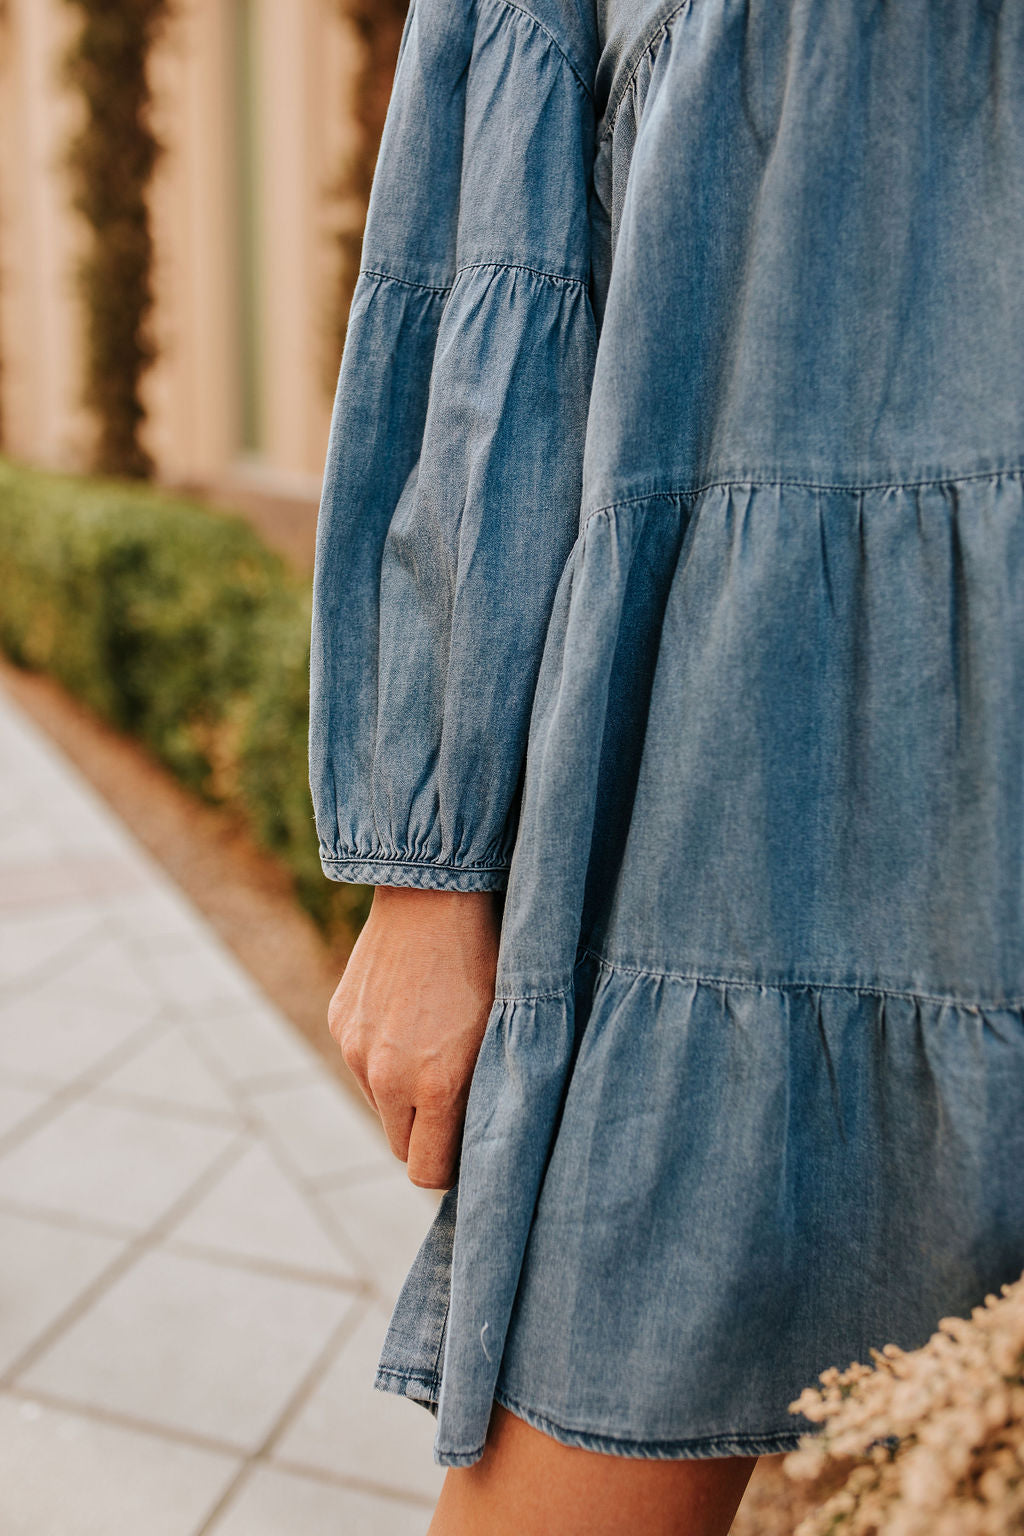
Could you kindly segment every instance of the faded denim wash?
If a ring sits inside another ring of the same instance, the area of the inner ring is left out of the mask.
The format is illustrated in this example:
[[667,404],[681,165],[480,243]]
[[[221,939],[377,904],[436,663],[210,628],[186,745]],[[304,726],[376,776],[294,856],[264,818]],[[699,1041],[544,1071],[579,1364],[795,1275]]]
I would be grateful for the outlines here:
[[505,892],[497,992],[471,1088],[458,1184],[444,1199],[394,1310],[376,1381],[437,1413],[435,1456],[449,1466],[478,1459],[494,1399],[565,1442],[647,1458],[769,1452],[792,1447],[802,1427],[786,1407],[819,1372],[891,1340],[911,1348],[1024,1265],[1024,0],[414,0],[406,21],[340,369],[318,527],[311,675],[310,780],[325,872],[335,880]]

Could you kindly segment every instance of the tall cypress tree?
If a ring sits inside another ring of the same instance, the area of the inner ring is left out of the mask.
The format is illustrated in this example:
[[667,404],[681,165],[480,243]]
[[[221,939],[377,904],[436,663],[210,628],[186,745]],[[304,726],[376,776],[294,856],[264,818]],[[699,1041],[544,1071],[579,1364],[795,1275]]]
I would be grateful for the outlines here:
[[99,423],[94,468],[105,473],[142,477],[152,473],[152,461],[140,443],[139,431],[146,414],[140,395],[140,381],[157,354],[149,328],[153,299],[151,274],[153,246],[146,192],[161,149],[149,127],[150,92],[146,67],[150,48],[171,7],[171,0],[66,0],[81,13],[82,26],[65,60],[66,77],[85,99],[85,120],[69,149],[75,205],[90,227],[92,238],[78,275],[86,316],[86,401]]

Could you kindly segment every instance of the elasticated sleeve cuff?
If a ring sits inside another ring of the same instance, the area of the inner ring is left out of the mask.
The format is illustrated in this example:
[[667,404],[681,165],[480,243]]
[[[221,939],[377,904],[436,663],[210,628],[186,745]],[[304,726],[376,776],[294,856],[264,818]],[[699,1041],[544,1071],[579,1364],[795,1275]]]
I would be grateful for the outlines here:
[[370,885],[386,885],[421,889],[468,892],[505,890],[508,877],[508,866],[463,867],[386,857],[366,857],[338,858],[321,856],[322,867],[328,878],[338,881]]

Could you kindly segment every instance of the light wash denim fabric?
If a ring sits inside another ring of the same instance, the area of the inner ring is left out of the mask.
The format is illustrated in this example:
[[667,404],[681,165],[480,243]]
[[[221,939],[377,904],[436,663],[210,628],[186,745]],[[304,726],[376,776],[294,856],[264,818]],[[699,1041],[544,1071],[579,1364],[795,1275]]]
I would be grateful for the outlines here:
[[890,1340],[910,1348],[1024,1268],[1024,0],[414,0],[405,25],[338,382],[318,530],[311,677],[310,780],[325,872],[335,879],[505,893],[497,994],[472,1083],[457,1186],[445,1197],[393,1312],[376,1383],[424,1402],[437,1414],[435,1457],[450,1466],[478,1459],[494,1399],[565,1442],[650,1458],[784,1450],[809,1426],[786,1411],[804,1384]]

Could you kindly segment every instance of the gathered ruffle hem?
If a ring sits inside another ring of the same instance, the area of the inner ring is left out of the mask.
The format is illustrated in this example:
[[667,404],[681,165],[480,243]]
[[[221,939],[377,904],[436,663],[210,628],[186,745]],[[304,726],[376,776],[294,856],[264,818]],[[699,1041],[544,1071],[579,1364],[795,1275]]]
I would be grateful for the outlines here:
[[861,1359],[885,1341],[915,1348],[931,1334],[940,1315],[967,1309],[1021,1267],[1024,1196],[1020,1110],[1024,1065],[1024,1007],[1020,999],[960,999],[797,980],[784,985],[625,971],[587,953],[579,962],[574,990],[556,997],[496,1000],[477,1069],[458,1187],[446,1195],[397,1302],[375,1385],[414,1398],[437,1413],[436,1459],[447,1466],[469,1465],[481,1454],[493,1399],[563,1442],[615,1454],[659,1458],[768,1454],[792,1448],[811,1425],[788,1416],[787,1404],[827,1366]]
[[398,1299],[380,1358],[377,1386],[420,1400],[437,1414],[435,1457],[453,1467],[479,1458],[494,1400],[566,1442],[633,1456],[711,1456],[784,1450],[811,1428],[787,1408],[824,1368],[866,1358],[871,1347],[921,1345],[943,1315],[968,1309],[1024,1267],[1024,940],[1021,936],[1024,630],[1015,594],[1024,580],[1024,502],[1017,470],[920,484],[840,487],[729,482],[604,510],[586,520],[555,597],[532,715],[519,838],[508,878],[496,998],[473,1076],[457,1186],[446,1195]]

